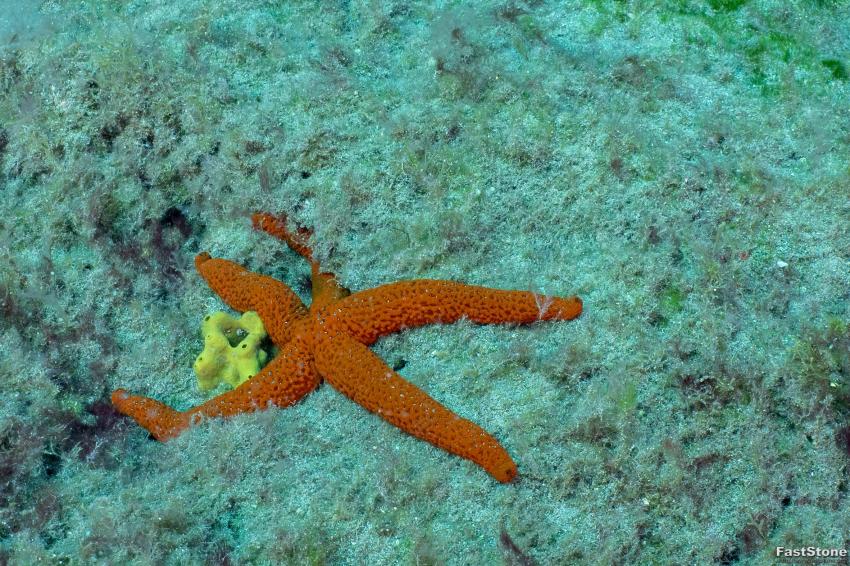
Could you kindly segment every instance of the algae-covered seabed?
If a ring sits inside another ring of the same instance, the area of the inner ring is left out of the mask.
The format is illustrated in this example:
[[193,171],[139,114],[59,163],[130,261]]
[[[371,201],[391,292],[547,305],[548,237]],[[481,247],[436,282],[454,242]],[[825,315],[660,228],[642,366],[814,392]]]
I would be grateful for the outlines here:
[[[0,377],[0,564],[369,564],[764,563],[777,546],[850,547],[850,427],[850,9],[847,2],[713,0],[448,3],[413,2],[51,1],[0,1],[0,297],[2,304]],[[492,431],[519,463],[520,481],[502,486],[476,465],[411,438],[324,385],[296,406],[207,424],[163,445],[111,409],[107,395],[118,386],[185,408],[203,401],[190,366],[203,347],[198,325],[204,315],[224,308],[191,267],[194,254],[204,250],[282,279],[306,297],[306,263],[279,242],[249,229],[253,210],[282,211],[315,230],[316,255],[352,290],[410,278],[440,278],[584,298],[586,310],[579,320],[519,327],[460,324],[419,328],[378,342],[377,353],[451,409]]]

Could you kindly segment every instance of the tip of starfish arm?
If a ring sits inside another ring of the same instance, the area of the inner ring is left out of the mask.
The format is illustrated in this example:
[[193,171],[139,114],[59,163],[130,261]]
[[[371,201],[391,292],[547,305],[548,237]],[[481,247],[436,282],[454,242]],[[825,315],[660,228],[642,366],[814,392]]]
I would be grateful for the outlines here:
[[131,418],[144,428],[157,440],[166,441],[177,436],[188,427],[190,418],[188,414],[176,410],[156,400],[141,396],[133,395],[122,389],[118,389],[112,393],[111,400],[117,411]]
[[555,302],[552,306],[553,315],[556,320],[570,320],[578,317],[583,312],[583,302],[577,295],[563,298],[556,297]]
[[504,483],[512,483],[518,476],[518,471],[515,465],[511,467],[503,469],[500,475],[495,477],[501,482]]
[[581,298],[577,296],[571,296],[570,299],[573,305],[575,312],[574,316],[572,318],[579,316],[583,311],[583,302]]
[[202,264],[211,259],[210,254],[205,251],[200,253],[195,257],[194,261],[196,268],[199,268]]
[[127,391],[123,389],[116,389],[111,396],[111,401],[114,405],[118,405],[127,399],[128,395]]
[[502,483],[511,483],[518,477],[518,469],[515,463],[509,458],[506,460],[484,468],[496,479]]

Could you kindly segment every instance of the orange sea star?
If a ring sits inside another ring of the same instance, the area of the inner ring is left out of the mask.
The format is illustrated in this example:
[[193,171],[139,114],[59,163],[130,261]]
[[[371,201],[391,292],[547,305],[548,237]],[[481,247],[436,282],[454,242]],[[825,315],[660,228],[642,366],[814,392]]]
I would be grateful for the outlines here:
[[119,411],[133,418],[158,440],[167,441],[206,417],[224,417],[265,409],[271,404],[282,408],[293,404],[317,387],[322,379],[365,408],[412,435],[476,463],[501,482],[509,482],[517,476],[517,465],[494,437],[469,420],[461,418],[397,374],[367,347],[380,337],[407,328],[433,323],[450,323],[465,317],[477,323],[529,323],[542,320],[571,320],[583,311],[579,297],[550,297],[522,291],[506,291],[439,280],[413,280],[389,284],[351,294],[339,284],[333,274],[321,272],[306,241],[311,233],[303,228],[294,233],[286,229],[285,218],[259,212],[252,217],[254,227],[278,237],[312,264],[312,304],[308,310],[290,288],[273,278],[250,272],[234,262],[212,258],[205,251],[195,258],[196,268],[212,289],[232,308],[239,311],[253,310],[259,314],[273,342],[280,348],[278,355],[255,376],[238,387],[183,412],[148,397],[132,395],[120,388],[112,394],[112,402]]

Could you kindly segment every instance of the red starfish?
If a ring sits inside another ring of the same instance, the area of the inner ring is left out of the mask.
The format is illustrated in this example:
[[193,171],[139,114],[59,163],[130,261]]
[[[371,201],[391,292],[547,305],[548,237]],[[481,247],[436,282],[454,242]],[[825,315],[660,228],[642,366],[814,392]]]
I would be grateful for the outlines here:
[[517,466],[496,439],[473,422],[459,417],[393,371],[367,347],[383,335],[430,323],[450,323],[465,317],[477,323],[529,323],[542,320],[572,320],[583,311],[579,297],[546,297],[523,291],[506,291],[439,280],[402,281],[351,294],[337,282],[333,274],[321,272],[307,244],[309,230],[287,231],[284,219],[260,212],[252,217],[254,227],[280,238],[312,264],[312,304],[308,310],[288,286],[270,277],[250,272],[238,264],[201,253],[195,259],[196,268],[214,292],[236,311],[257,311],[274,343],[280,347],[280,353],[258,374],[240,386],[186,411],[178,411],[152,398],[132,395],[119,388],[112,395],[112,401],[118,410],[134,419],[160,441],[169,440],[205,417],[224,417],[266,409],[269,403],[279,407],[289,407],[313,390],[323,379],[349,398],[410,434],[478,464],[499,481],[508,482],[517,476]]

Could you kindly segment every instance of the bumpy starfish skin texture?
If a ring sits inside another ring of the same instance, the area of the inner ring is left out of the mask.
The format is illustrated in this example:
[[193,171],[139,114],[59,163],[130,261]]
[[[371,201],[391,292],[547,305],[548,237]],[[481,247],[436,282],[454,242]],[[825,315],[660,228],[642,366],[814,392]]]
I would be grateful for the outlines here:
[[517,476],[517,465],[494,437],[475,424],[456,415],[391,369],[367,347],[383,335],[430,323],[450,323],[465,317],[477,323],[529,323],[545,320],[569,320],[581,315],[582,303],[578,297],[546,297],[523,291],[505,291],[440,280],[402,281],[351,294],[338,284],[333,274],[321,272],[307,244],[309,230],[287,231],[284,218],[258,212],[252,218],[254,227],[280,238],[311,263],[313,287],[311,307],[307,309],[291,289],[273,278],[250,272],[232,261],[212,258],[205,252],[195,258],[196,269],[223,301],[236,311],[257,311],[273,342],[281,348],[277,356],[255,376],[238,387],[183,412],[147,397],[132,395],[119,388],[111,396],[117,410],[131,417],[160,441],[169,440],[205,418],[224,417],[266,409],[269,405],[288,407],[316,388],[322,379],[365,408],[412,435],[476,463],[501,482],[509,482]]

